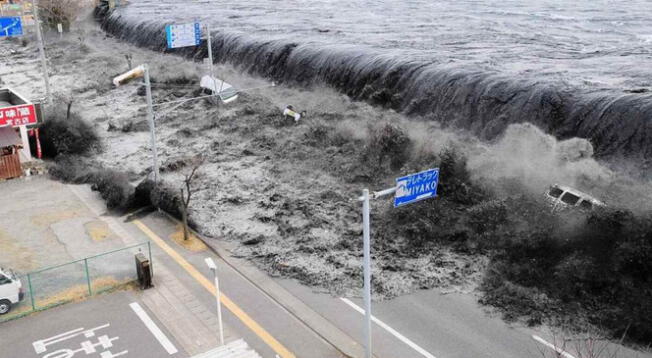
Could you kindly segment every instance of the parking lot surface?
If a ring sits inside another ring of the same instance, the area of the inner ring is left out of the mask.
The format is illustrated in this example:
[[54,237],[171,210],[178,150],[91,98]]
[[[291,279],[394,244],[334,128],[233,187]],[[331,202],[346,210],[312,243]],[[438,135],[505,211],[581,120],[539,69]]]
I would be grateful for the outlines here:
[[0,358],[66,358],[89,357],[109,358],[118,357],[188,357],[162,324],[139,301],[136,294],[128,291],[122,291],[109,294],[97,296],[81,303],[66,305],[17,320],[0,324]]

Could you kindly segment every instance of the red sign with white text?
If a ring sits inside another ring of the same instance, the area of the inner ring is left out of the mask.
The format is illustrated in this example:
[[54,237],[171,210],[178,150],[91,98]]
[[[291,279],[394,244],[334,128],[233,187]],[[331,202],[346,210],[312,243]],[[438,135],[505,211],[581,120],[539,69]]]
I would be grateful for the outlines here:
[[36,124],[37,122],[35,107],[33,104],[28,104],[22,105],[0,108],[0,127],[5,126],[10,126],[15,127],[25,125],[29,125]]

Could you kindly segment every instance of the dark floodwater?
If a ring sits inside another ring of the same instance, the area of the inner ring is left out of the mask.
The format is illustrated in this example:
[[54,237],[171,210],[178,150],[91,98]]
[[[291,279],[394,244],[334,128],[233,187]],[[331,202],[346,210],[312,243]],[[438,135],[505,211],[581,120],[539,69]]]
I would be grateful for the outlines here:
[[[104,29],[128,41],[157,50],[165,50],[164,27],[166,23],[199,21],[210,23],[215,40],[213,44],[216,60],[232,63],[249,72],[289,83],[324,82],[359,100],[472,131],[487,139],[499,136],[511,123],[530,122],[560,138],[579,137],[590,139],[598,157],[617,159],[625,157],[644,163],[647,169],[652,161],[652,53],[652,1],[562,0],[430,0],[345,1],[341,0],[238,0],[216,1],[131,0],[129,5],[112,12],[100,9],[97,13]],[[199,59],[206,56],[205,47],[175,51]]]
[[617,1],[595,0],[419,0],[355,1],[333,0],[264,0],[212,1],[132,0],[131,5],[121,10],[127,19],[135,21],[151,20],[166,22],[182,22],[197,19],[210,24],[216,30],[247,34],[257,38],[342,45],[346,44],[379,49],[392,55],[441,64],[459,65],[489,71],[496,71],[517,76],[534,76],[538,78],[598,87],[615,87],[629,89],[652,86],[652,0]]

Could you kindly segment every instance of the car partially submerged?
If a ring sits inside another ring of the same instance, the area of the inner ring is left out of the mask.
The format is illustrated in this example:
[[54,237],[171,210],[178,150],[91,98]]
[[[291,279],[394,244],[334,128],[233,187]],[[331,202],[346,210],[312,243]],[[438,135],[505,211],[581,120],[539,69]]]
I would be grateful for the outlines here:
[[592,210],[598,207],[606,207],[605,203],[595,198],[590,195],[570,187],[556,184],[555,184],[550,187],[546,193],[546,199],[550,202],[553,207],[553,211],[570,208],[577,208],[585,210]]
[[211,102],[212,101],[216,102],[217,97],[225,104],[236,100],[238,96],[238,91],[230,84],[218,78],[211,76],[207,75],[202,77],[200,83],[200,87],[202,88],[203,94],[211,96],[216,96],[211,98]]

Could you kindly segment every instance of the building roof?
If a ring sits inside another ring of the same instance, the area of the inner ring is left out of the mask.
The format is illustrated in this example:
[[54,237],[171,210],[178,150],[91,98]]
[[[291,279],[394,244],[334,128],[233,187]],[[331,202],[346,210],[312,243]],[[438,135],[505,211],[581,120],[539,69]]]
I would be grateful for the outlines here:
[[0,148],[8,147],[13,146],[22,146],[22,141],[15,129],[9,126],[0,127]]

